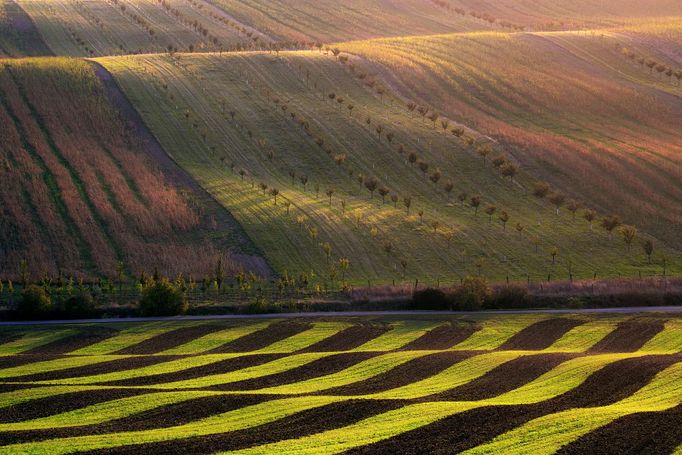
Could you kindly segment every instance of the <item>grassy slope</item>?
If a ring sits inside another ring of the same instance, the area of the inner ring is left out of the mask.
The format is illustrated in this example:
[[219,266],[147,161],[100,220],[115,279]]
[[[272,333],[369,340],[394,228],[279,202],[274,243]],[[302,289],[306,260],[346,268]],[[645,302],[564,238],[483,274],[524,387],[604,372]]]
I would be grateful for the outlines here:
[[[162,56],[115,57],[98,60],[114,75],[167,151],[235,215],[278,272],[313,272],[325,278],[329,270],[321,243],[330,242],[333,260],[344,256],[351,260],[349,275],[357,284],[369,279],[387,281],[401,278],[401,259],[407,259],[407,277],[454,279],[475,272],[478,259],[484,260],[482,270],[488,277],[522,279],[526,272],[536,277],[551,272],[566,277],[569,263],[576,276],[627,274],[647,267],[638,247],[628,256],[621,241],[607,242],[602,231],[589,235],[585,221],[572,221],[566,212],[554,217],[551,207],[527,195],[531,179],[525,172],[513,183],[503,179],[453,136],[448,137],[409,115],[401,103],[383,102],[330,56],[303,51],[283,53],[279,57],[264,53],[182,55],[179,59]],[[491,225],[485,215],[449,202],[442,187],[449,179],[455,183],[454,195],[461,191],[482,196],[483,204],[492,203],[511,216],[506,233],[495,216]],[[371,200],[368,191],[355,180],[358,175],[373,176],[399,197],[413,195],[413,207],[408,217],[404,207],[385,204],[376,195]],[[443,175],[436,186],[396,151],[400,143]],[[257,188],[260,181],[280,190],[279,205]],[[351,102],[355,107],[352,114],[324,96],[332,91],[344,97],[344,106]],[[366,117],[372,117],[372,130],[379,122],[385,129],[381,140],[363,124]],[[308,176],[307,192],[297,181],[292,185],[289,171]],[[289,114],[310,121],[310,135],[300,128]],[[555,245],[559,248],[559,265],[552,267],[548,250]],[[344,166],[337,166],[332,158],[340,153],[347,156]],[[335,188],[331,208],[323,192]],[[540,239],[538,254],[529,238],[537,235]],[[525,226],[522,236],[513,231],[517,222]],[[314,141],[323,138],[329,157]],[[425,212],[423,226],[415,214],[421,209]],[[280,202],[286,199],[291,203],[290,214]],[[389,131],[395,135],[391,145],[384,137]],[[450,231],[454,237],[448,250],[446,236]],[[244,180],[236,173],[239,168],[247,171]],[[431,227],[433,220],[439,223],[436,235]],[[317,183],[321,190],[319,199],[313,189]],[[383,247],[390,242],[393,249],[388,254]],[[305,80],[306,70],[311,76],[307,87]],[[318,229],[317,239],[309,232]],[[287,113],[278,108],[286,103]],[[232,121],[229,111],[237,113]]]
[[[384,65],[399,79],[393,83],[409,97],[424,99],[446,115],[470,125],[512,147],[514,156],[535,175],[549,181],[562,190],[604,212],[613,212],[680,249],[679,227],[682,221],[679,201],[682,197],[679,132],[682,91],[667,77],[655,77],[635,63],[630,63],[615,47],[616,43],[634,49],[638,54],[653,57],[676,68],[675,62],[660,52],[649,42],[639,45],[640,40],[614,32],[593,34],[561,33],[510,34],[502,33],[467,34],[388,39],[342,44],[342,48]],[[668,24],[670,33],[679,32],[679,21]]]
[[44,55],[51,55],[50,49],[45,45],[30,18],[13,0],[2,0],[0,3],[0,58],[5,57],[39,56]]
[[[178,14],[173,14],[165,9],[156,0],[118,0],[118,4],[103,0],[80,2],[72,0],[18,0],[20,4],[34,20],[39,31],[56,55],[83,56],[125,54],[141,52],[165,52],[169,45],[186,52],[191,44],[197,51],[225,49],[251,41],[246,34],[221,21],[230,19],[221,10],[207,6],[199,10],[186,0],[172,0],[167,2]],[[196,21],[207,31],[205,36],[200,29],[187,25]]]
[[58,58],[2,60],[0,74],[0,124],[3,130],[0,155],[3,164],[0,174],[5,183],[0,190],[0,200],[5,211],[0,228],[0,239],[7,250],[1,257],[0,266],[10,274],[18,273],[20,260],[27,259],[30,274],[36,275],[47,272],[56,277],[57,272],[116,275],[117,261],[123,261],[126,270],[135,273],[156,268],[169,272],[209,270],[220,251],[204,238],[209,232],[208,222],[179,190],[166,184],[164,176],[147,157],[109,102],[103,86],[88,62]]

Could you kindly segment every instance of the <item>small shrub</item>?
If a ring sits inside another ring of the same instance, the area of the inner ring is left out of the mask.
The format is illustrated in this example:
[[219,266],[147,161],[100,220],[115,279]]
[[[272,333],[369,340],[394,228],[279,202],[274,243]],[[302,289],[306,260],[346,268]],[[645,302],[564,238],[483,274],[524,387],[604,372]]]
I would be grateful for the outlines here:
[[56,310],[58,316],[67,319],[89,318],[95,315],[95,303],[92,295],[88,292],[83,292],[70,297],[58,303]]
[[52,303],[49,295],[43,287],[36,285],[29,285],[22,291],[22,298],[17,307],[18,313],[23,317],[31,319],[36,318],[42,318],[47,316],[52,308]]
[[169,316],[183,314],[188,310],[188,304],[184,292],[180,289],[176,287],[167,280],[163,279],[145,288],[143,291],[139,306],[140,313],[144,316]]
[[455,289],[452,294],[453,309],[458,310],[478,310],[482,308],[486,300],[492,294],[485,278],[467,276],[463,279],[462,284]]
[[442,291],[439,289],[428,288],[414,291],[410,305],[410,309],[421,310],[447,310],[451,309],[452,303],[451,299]]
[[491,296],[485,303],[486,308],[509,309],[516,309],[529,307],[531,303],[531,299],[526,288],[522,286],[514,285],[507,285],[495,289]]

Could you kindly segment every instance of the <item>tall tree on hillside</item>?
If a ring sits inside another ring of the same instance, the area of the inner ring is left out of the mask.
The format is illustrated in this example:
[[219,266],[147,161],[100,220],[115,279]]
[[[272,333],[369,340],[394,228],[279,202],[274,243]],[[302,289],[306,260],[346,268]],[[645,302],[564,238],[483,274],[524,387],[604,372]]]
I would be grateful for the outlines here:
[[499,217],[499,218],[503,225],[503,230],[506,231],[506,225],[509,220],[509,216],[507,212],[503,210],[503,211],[500,212]]
[[652,240],[648,239],[644,242],[643,247],[643,249],[647,257],[649,265],[650,263],[651,265],[651,256],[653,252],[654,248],[654,245]]
[[464,202],[465,202],[468,196],[469,195],[465,192],[462,192],[458,194],[457,198],[460,202],[461,205],[464,206]]
[[477,154],[482,157],[483,161],[483,165],[485,168],[486,159],[492,152],[493,150],[490,144],[483,144],[479,146],[478,146],[476,150]]
[[325,193],[329,198],[329,205],[331,208],[332,201],[332,197],[335,191],[333,188],[328,188]]
[[373,177],[368,177],[365,181],[364,183],[365,187],[369,190],[371,195],[371,199],[373,199],[373,194],[376,189],[377,189],[378,183],[377,179]]
[[596,213],[594,210],[590,209],[586,209],[583,214],[583,218],[587,221],[588,221],[590,227],[590,231],[594,230],[593,229],[593,223],[596,218]]
[[580,207],[580,203],[574,199],[572,199],[567,202],[567,209],[571,212],[572,216],[572,219],[575,220],[575,216],[577,211]]
[[378,192],[382,198],[382,205],[385,204],[385,198],[389,193],[390,192],[387,187],[382,186],[378,188]]
[[556,192],[551,194],[550,193],[549,199],[551,203],[555,206],[556,212],[555,212],[557,216],[559,215],[559,211],[565,200],[565,196],[560,193]]
[[430,176],[429,179],[435,184],[437,184],[441,177],[441,173],[440,170],[436,169]]
[[621,221],[619,217],[614,215],[604,217],[601,221],[601,227],[605,229],[608,233],[609,240],[612,240],[612,234],[614,229],[621,225]]
[[450,181],[449,181],[445,183],[444,188],[446,192],[448,199],[448,201],[450,201],[452,190],[453,192],[454,187],[454,183]]
[[403,199],[403,204],[406,208],[407,214],[409,216],[411,204],[412,204],[412,200],[410,196],[405,196]]
[[501,167],[500,171],[503,177],[509,177],[512,182],[513,182],[514,178],[518,171],[518,167],[512,163],[506,163],[501,166]]
[[489,217],[489,224],[493,223],[492,222],[492,217],[496,210],[496,206],[491,204],[490,204],[486,206],[484,210],[485,212]]
[[475,210],[475,216],[477,216],[478,209],[481,203],[481,197],[476,195],[477,196],[472,196],[470,200],[470,204]]
[[633,226],[625,225],[619,228],[619,233],[621,236],[627,247],[627,251],[629,252],[632,244],[637,234],[637,229]]

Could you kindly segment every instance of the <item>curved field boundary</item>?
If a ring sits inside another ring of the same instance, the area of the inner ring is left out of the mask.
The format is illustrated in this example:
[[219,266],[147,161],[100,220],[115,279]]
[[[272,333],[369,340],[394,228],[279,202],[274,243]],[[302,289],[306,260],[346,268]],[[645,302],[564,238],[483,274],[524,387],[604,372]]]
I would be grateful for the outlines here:
[[19,338],[0,345],[0,355],[11,355],[23,353],[37,348],[50,343],[61,338],[66,337],[74,333],[73,329],[62,329],[54,330],[46,329],[44,330],[35,330],[25,333]]
[[497,349],[504,343],[519,332],[529,326],[546,318],[544,315],[520,315],[505,318],[484,320],[481,324],[481,328],[465,340],[452,347],[452,349],[461,350],[490,350]]
[[226,328],[220,331],[211,333],[195,339],[181,345],[163,351],[162,354],[200,354],[208,352],[242,337],[264,328],[270,323],[262,322]]
[[564,334],[561,338],[557,340],[550,346],[546,348],[546,351],[565,352],[582,352],[586,351],[600,341],[610,333],[617,328],[618,318],[608,319],[605,318],[592,321],[587,321]]
[[356,351],[387,351],[399,349],[410,343],[420,338],[430,331],[443,324],[439,321],[408,321],[391,324],[389,331],[369,341],[354,349]]

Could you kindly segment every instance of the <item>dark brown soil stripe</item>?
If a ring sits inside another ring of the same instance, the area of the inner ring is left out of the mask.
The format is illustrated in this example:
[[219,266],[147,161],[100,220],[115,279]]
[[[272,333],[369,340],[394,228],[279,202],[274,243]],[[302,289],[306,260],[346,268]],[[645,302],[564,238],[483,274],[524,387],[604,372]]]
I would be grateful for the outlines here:
[[58,438],[64,438],[97,434],[131,431],[138,431],[157,428],[162,428],[185,424],[197,420],[244,407],[254,405],[277,397],[265,395],[224,395],[203,397],[163,406],[119,419],[109,421],[98,424],[66,428],[62,428],[0,432],[0,445],[4,445]]
[[523,356],[505,363],[495,368],[486,374],[466,384],[426,398],[428,400],[463,401],[473,401],[491,398],[519,387],[535,379],[551,370],[561,363],[575,356],[570,354],[549,353],[551,354],[543,354]]
[[454,453],[464,451],[485,443],[504,433],[520,426],[535,418],[577,407],[603,406],[614,403],[628,396],[648,383],[660,371],[680,359],[675,356],[653,356],[644,358],[623,360],[611,364],[597,372],[581,385],[561,396],[536,404],[508,406],[488,406],[456,414],[433,423],[382,441],[351,450],[345,453],[360,454],[374,454],[397,453],[410,455],[427,453],[431,454]]
[[8,343],[17,340],[22,337],[22,333],[3,332],[5,333],[0,333],[0,345]]
[[356,325],[345,329],[327,338],[316,343],[301,351],[302,352],[319,352],[342,351],[351,350],[358,347],[375,338],[383,334],[389,330],[388,326],[372,325]]
[[636,351],[657,334],[664,329],[664,321],[626,321],[619,324],[617,328],[593,346],[588,352],[632,352]]
[[567,332],[573,328],[583,323],[582,321],[564,318],[552,318],[546,320],[540,321],[529,326],[519,332],[513,336],[502,345],[498,350],[539,350],[544,349],[550,346]]
[[126,379],[105,383],[106,385],[125,386],[143,386],[198,378],[209,375],[226,373],[249,367],[259,365],[285,356],[281,354],[257,354],[255,355],[245,355],[233,358],[218,361],[205,365],[174,372],[146,376]]
[[127,358],[107,361],[85,366],[66,369],[11,378],[12,381],[43,381],[64,379],[108,373],[116,372],[145,367],[177,359],[180,356],[135,356]]
[[33,400],[4,408],[0,414],[0,422],[4,423],[24,421],[70,411],[103,402],[126,397],[148,393],[150,390],[138,389],[102,389],[98,390],[81,391],[63,394]]
[[682,444],[682,404],[669,410],[658,412],[645,412],[625,416],[585,435],[573,442],[561,448],[557,453],[561,455],[575,455],[588,453],[608,455],[639,454],[669,454]]
[[82,348],[109,338],[119,333],[114,327],[94,326],[92,327],[86,327],[79,329],[78,333],[64,337],[25,352],[24,354],[65,354]]
[[252,333],[238,339],[230,342],[211,351],[213,353],[246,352],[262,349],[276,342],[292,336],[311,328],[311,324],[307,323],[292,321],[284,321],[282,322],[274,323],[263,329]]
[[63,355],[38,355],[18,354],[13,356],[0,357],[0,368],[8,368],[26,365],[31,363],[47,361],[54,360],[64,357]]
[[11,392],[18,390],[34,388],[39,386],[32,384],[25,384],[5,383],[0,383],[0,393]]
[[90,454],[136,454],[148,452],[156,454],[174,454],[181,453],[204,454],[221,451],[236,450],[309,435],[349,425],[378,414],[399,408],[405,404],[402,400],[352,400],[344,402],[331,404],[300,412],[268,424],[248,429],[207,436],[195,437],[138,445],[132,445],[88,452]]
[[133,354],[137,355],[144,354],[153,354],[182,345],[202,336],[224,329],[225,326],[214,324],[203,324],[199,325],[179,328],[168,332],[162,333],[132,346],[127,347],[116,352],[116,354]]
[[415,340],[404,346],[401,350],[433,350],[448,349],[465,340],[479,329],[473,322],[466,325],[458,324],[454,325],[448,324],[437,327]]
[[456,363],[473,355],[463,351],[453,351],[430,354],[404,363],[388,371],[368,379],[347,385],[326,390],[319,393],[325,395],[360,395],[380,392],[412,383],[434,375],[442,371]]
[[211,387],[212,390],[253,390],[297,382],[338,372],[377,355],[379,353],[371,352],[355,352],[351,353],[345,353],[335,354],[318,359],[304,365],[279,373],[242,381],[219,385]]

